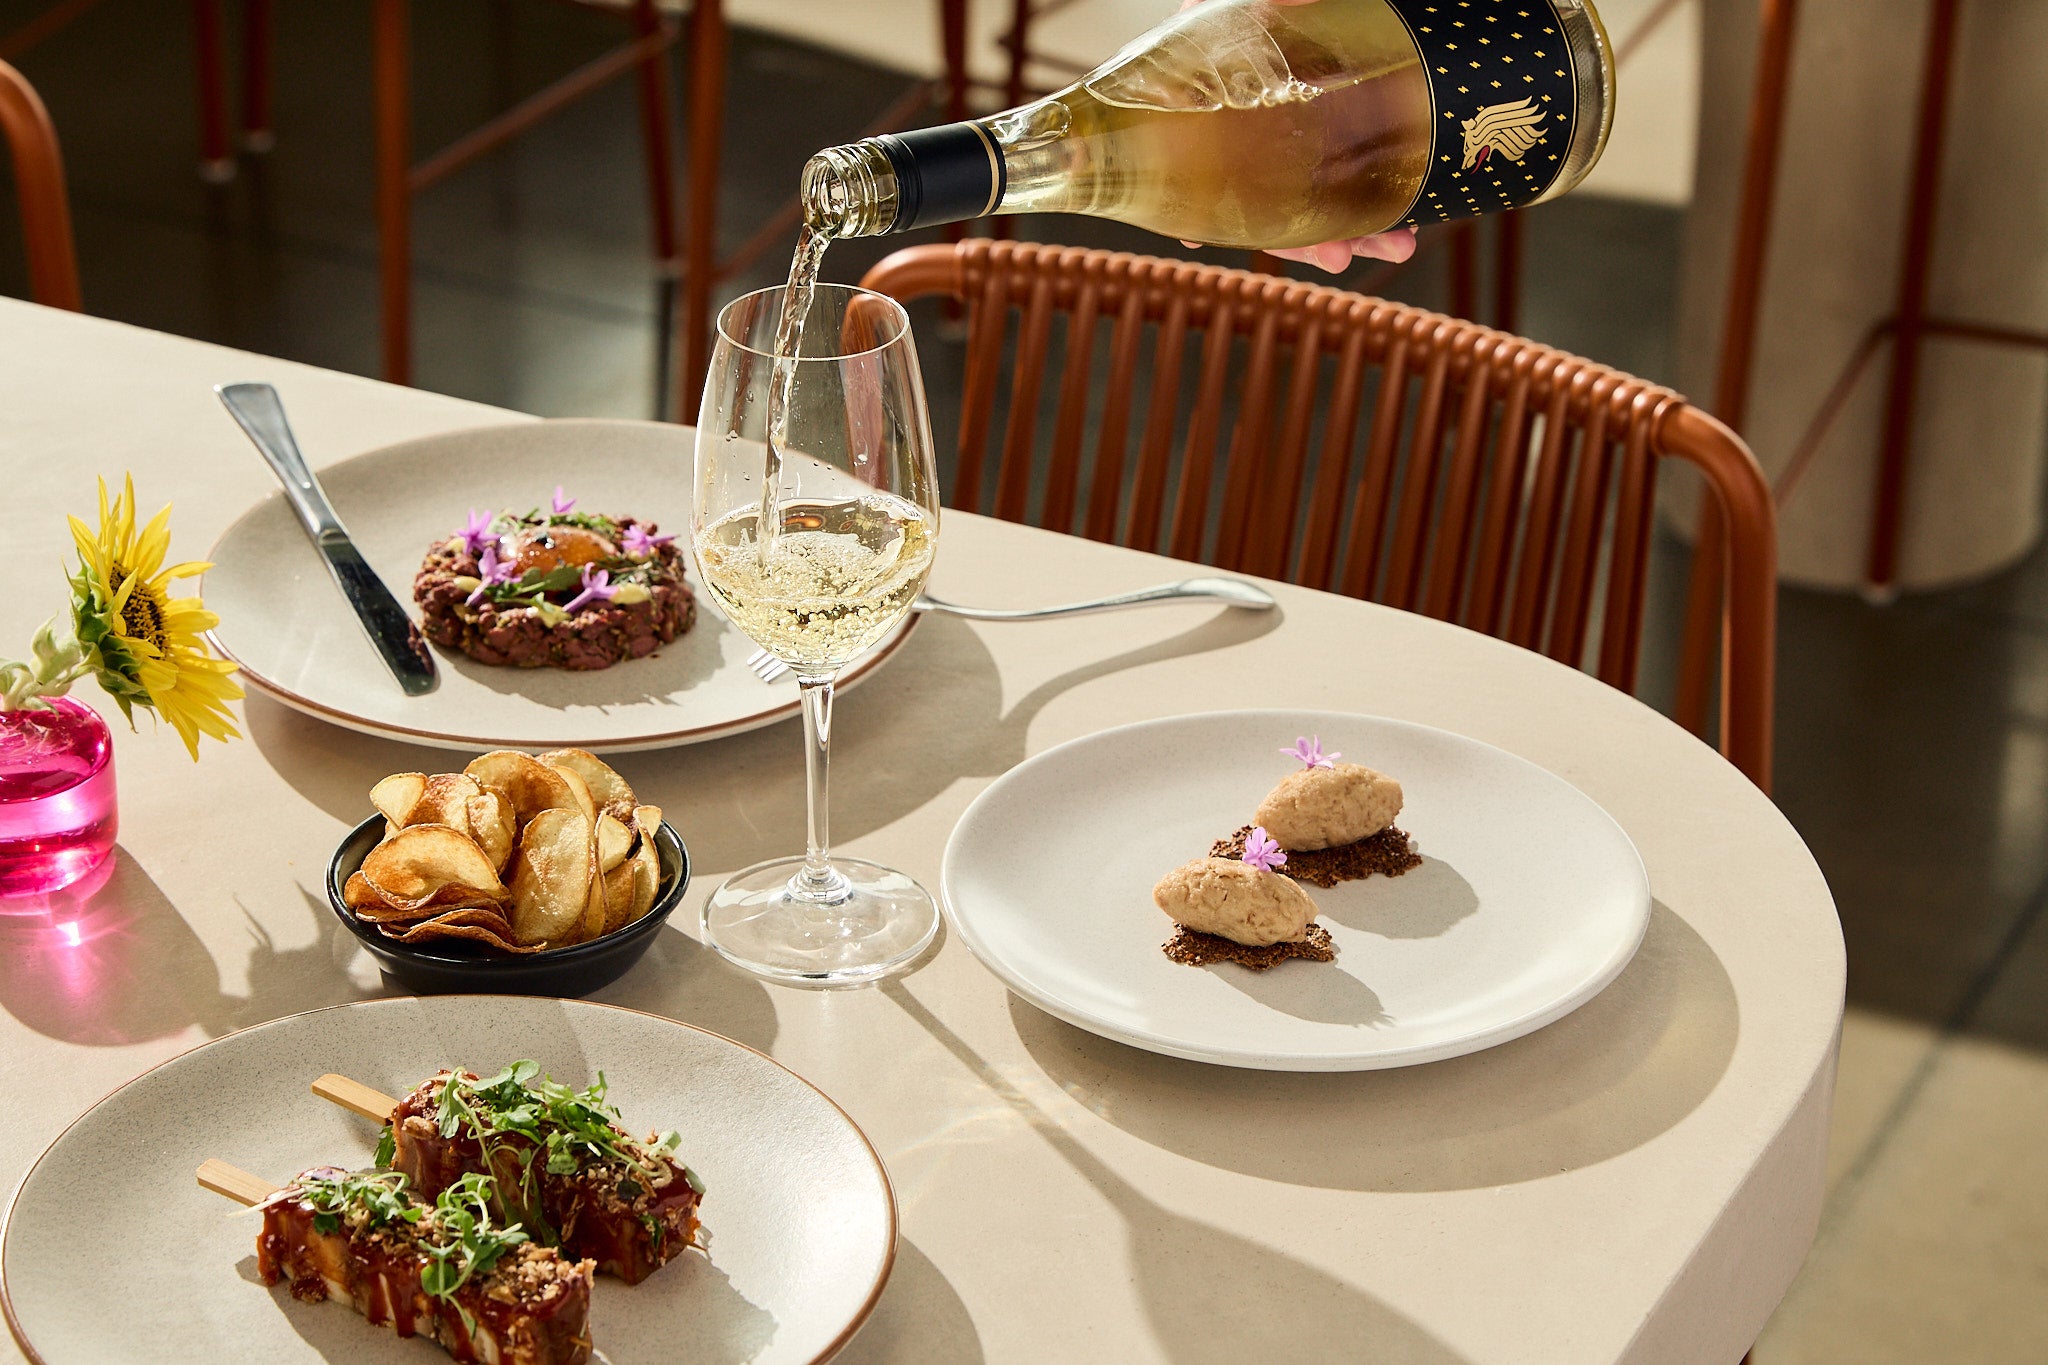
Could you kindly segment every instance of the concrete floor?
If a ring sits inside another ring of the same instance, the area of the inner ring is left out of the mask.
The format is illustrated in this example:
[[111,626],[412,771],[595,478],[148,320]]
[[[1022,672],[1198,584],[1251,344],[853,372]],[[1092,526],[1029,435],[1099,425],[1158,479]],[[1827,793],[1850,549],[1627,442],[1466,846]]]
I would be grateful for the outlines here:
[[[2048,1175],[2037,1154],[2048,1117],[2048,591],[2048,551],[1995,580],[1878,609],[1852,599],[1789,590],[1784,594],[1777,797],[1831,878],[1848,940],[1850,972],[1828,1212],[1814,1255],[1757,1350],[1758,1362],[2043,1361],[2048,1355]],[[189,34],[180,4],[114,0],[19,63],[48,99],[69,159],[87,308],[105,316],[369,375],[378,365],[364,0],[280,5],[279,149],[224,188],[197,182]],[[427,195],[416,214],[418,383],[426,387],[548,415],[649,416],[654,406],[658,278],[647,257],[645,201],[630,88],[609,90]],[[1579,196],[1532,213],[1523,331],[1653,378],[1669,380],[1680,207]],[[744,32],[735,41],[720,220],[731,243],[779,203],[810,150],[850,136],[904,87],[901,73]],[[618,31],[604,16],[528,1],[444,0],[416,8],[419,146],[426,150],[606,45]],[[958,352],[933,313],[917,321],[941,445],[953,429]],[[1070,220],[1030,220],[1019,235],[1167,253],[1178,248],[1130,231]],[[1646,695],[1659,700],[1673,624],[1671,592],[1659,593]],[[0,192],[0,293],[25,293],[14,219]],[[892,242],[835,248],[826,276],[855,280]],[[1441,304],[1440,271],[1421,267],[1398,282],[1401,298]],[[47,0],[0,0],[0,33],[43,8]],[[775,281],[784,264],[774,253],[726,294]],[[1667,545],[1658,558],[1667,585],[1683,554]]]

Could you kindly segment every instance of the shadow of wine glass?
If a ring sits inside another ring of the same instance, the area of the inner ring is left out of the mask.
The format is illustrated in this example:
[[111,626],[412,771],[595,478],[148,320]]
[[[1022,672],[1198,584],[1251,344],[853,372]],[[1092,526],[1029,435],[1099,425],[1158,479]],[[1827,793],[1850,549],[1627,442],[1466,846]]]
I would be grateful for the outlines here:
[[1308,1074],[1221,1069],[1130,1048],[1065,1024],[1014,997],[1009,1010],[1024,1047],[1046,1076],[1103,1119],[1140,1139],[1205,1164],[1294,1185],[1369,1191],[1411,1192],[1483,1188],[1542,1178],[1607,1160],[1648,1142],[1697,1108],[1728,1068],[1740,1021],[1733,985],[1713,949],[1677,914],[1655,901],[1645,939],[1628,968],[1591,1002],[1532,1034],[1484,1051],[1416,1067],[1341,1074]]
[[[1040,684],[1005,708],[999,668],[980,631],[1054,631],[1059,623],[1012,623],[976,626],[956,617],[931,615],[903,646],[896,660],[835,702],[832,773],[834,838],[851,838],[885,827],[926,804],[962,777],[994,777],[1026,758],[1029,727],[1046,705],[1073,688],[1120,671],[1244,644],[1278,628],[1280,611],[1250,612],[1226,608],[1167,638],[1082,665]],[[722,809],[698,810],[684,834],[700,867],[708,873],[728,871],[803,847],[803,770],[793,729],[777,726],[724,739],[666,760],[624,754],[617,765],[638,790],[685,799],[698,758],[744,780]],[[944,717],[943,724],[919,724],[915,717]]]
[[589,997],[596,1001],[636,1009],[706,1029],[767,1053],[777,1039],[778,1023],[774,1002],[767,986],[672,925],[659,931],[643,957],[620,979]]
[[1289,1254],[1169,1209],[1140,1191],[1073,1138],[897,982],[879,988],[1013,1110],[1116,1210],[1125,1223],[1129,1260],[1151,1333],[1168,1359],[1200,1365],[1237,1365],[1244,1361],[1325,1359],[1338,1342],[1348,1358],[1402,1365],[1458,1365],[1466,1359],[1420,1325],[1373,1296]]

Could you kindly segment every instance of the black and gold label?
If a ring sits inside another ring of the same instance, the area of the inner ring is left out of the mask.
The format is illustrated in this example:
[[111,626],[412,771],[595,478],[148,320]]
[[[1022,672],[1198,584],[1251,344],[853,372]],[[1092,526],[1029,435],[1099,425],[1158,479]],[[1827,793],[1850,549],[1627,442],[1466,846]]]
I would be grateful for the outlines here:
[[1410,27],[1422,57],[1435,113],[1429,173],[1404,223],[1416,226],[1515,208],[1541,197],[1560,174],[1580,110],[1572,55],[1551,0],[1388,0]]

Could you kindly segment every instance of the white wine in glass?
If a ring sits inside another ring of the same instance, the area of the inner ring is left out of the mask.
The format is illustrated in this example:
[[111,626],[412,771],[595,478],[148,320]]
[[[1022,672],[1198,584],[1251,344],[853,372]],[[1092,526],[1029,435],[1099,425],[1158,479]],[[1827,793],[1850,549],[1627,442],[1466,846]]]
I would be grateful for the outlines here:
[[861,984],[901,969],[925,949],[937,930],[937,910],[928,892],[901,872],[830,854],[828,764],[834,679],[838,672],[900,624],[930,574],[939,523],[936,471],[921,379],[907,316],[895,301],[859,289],[819,284],[784,326],[786,289],[770,288],[737,299],[721,313],[697,430],[693,538],[704,586],[728,620],[796,673],[803,698],[809,819],[806,855],[758,864],[734,874],[708,898],[701,923],[705,941],[730,960],[770,979],[821,986]]

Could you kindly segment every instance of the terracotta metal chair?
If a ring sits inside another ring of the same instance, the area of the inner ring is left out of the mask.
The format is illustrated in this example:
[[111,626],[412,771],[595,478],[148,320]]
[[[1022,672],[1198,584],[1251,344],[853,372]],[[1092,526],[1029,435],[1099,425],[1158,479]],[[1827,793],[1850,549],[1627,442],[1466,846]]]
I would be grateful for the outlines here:
[[[1715,419],[1662,387],[1523,338],[1410,306],[1280,277],[1104,251],[976,240],[900,251],[874,267],[863,283],[899,299],[948,295],[967,304],[968,330],[955,506],[1387,603],[1472,627],[1542,652],[1631,692],[1637,680],[1657,467],[1663,457],[1695,465],[1709,486],[1682,670],[1681,718],[1700,729],[1718,644],[1721,750],[1760,786],[1769,787],[1774,659],[1775,533],[1770,491],[1746,446]],[[1177,437],[1182,388],[1192,374],[1192,417]]]
[[64,174],[56,135],[45,108],[32,86],[12,67],[0,61],[0,130],[11,153],[29,269],[30,297],[37,303],[76,311],[82,308]]

